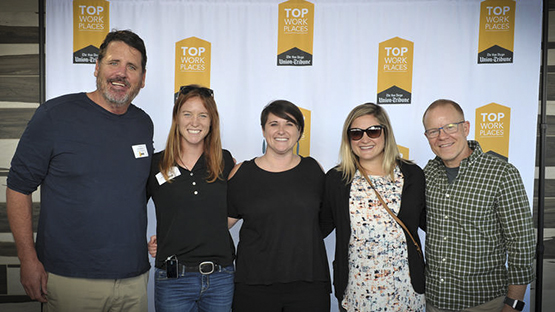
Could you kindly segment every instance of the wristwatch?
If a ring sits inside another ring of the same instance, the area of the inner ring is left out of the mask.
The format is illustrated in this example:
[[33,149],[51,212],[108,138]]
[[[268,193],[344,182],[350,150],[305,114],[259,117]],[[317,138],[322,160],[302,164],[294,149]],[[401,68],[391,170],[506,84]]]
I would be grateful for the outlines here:
[[506,304],[518,311],[522,311],[525,305],[525,302],[507,297],[505,297],[504,302],[504,304]]

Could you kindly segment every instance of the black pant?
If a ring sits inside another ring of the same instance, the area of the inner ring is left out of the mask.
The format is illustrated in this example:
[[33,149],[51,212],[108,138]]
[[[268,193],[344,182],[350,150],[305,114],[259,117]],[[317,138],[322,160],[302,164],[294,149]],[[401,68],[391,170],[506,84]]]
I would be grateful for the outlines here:
[[258,312],[262,311],[267,312],[330,312],[330,294],[327,282],[293,282],[291,283],[277,283],[269,285],[249,285],[242,283],[236,283],[233,304],[233,312]]

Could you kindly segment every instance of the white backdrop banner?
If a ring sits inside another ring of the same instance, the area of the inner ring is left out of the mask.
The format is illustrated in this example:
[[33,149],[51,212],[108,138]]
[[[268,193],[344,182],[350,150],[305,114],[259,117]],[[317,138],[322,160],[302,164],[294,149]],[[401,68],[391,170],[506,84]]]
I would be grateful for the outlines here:
[[[144,39],[148,55],[146,85],[133,102],[151,115],[155,125],[155,149],[163,150],[171,122],[173,96],[181,76],[193,77],[178,70],[178,51],[189,51],[199,57],[202,49],[177,49],[179,44],[199,41],[210,49],[209,72],[200,76],[199,81],[213,89],[220,114],[223,145],[239,162],[261,155],[263,143],[259,115],[265,105],[274,99],[286,99],[300,106],[310,117],[309,133],[301,145],[328,170],[337,163],[342,124],[349,111],[358,104],[378,101],[378,94],[389,94],[392,104],[383,104],[390,116],[397,141],[406,157],[423,166],[433,155],[423,134],[422,115],[428,104],[439,98],[453,99],[462,106],[471,125],[470,138],[494,140],[492,150],[519,168],[531,203],[533,197],[541,42],[542,0],[515,1],[511,0],[373,0],[321,0],[317,1],[239,0],[113,0],[109,3],[109,22],[102,21],[112,29],[131,29]],[[47,99],[71,92],[95,90],[94,65],[73,63],[74,43],[73,0],[54,0],[46,2],[46,83]],[[155,232],[154,207],[149,205],[149,235]],[[333,258],[334,234],[327,239],[328,257]],[[278,66],[278,55],[283,57],[293,61],[291,66]],[[479,54],[492,58],[491,62],[479,63]],[[511,62],[501,58],[496,63],[494,57],[505,57],[511,54]],[[505,39],[496,41],[495,30]],[[186,63],[185,68],[201,69]],[[297,37],[286,38],[293,31]],[[289,8],[288,12],[280,12],[280,8]],[[237,240],[237,225],[233,233]],[[97,12],[92,8],[83,12]],[[280,21],[285,16],[291,20]],[[337,309],[335,300],[331,306]]]

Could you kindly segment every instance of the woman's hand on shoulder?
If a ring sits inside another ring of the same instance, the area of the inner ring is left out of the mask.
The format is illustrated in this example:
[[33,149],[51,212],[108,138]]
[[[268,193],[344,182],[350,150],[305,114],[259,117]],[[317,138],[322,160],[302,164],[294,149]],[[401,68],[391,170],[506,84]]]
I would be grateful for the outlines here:
[[148,251],[151,256],[151,257],[155,258],[157,253],[157,239],[156,235],[152,235],[149,242],[148,243]]

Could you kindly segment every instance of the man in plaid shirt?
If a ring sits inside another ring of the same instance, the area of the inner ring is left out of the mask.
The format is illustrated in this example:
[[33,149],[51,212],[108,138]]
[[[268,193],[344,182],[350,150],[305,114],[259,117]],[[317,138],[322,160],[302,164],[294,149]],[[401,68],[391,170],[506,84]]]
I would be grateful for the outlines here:
[[533,264],[535,243],[531,213],[526,193],[519,172],[513,165],[494,156],[484,153],[477,141],[467,140],[471,123],[464,120],[464,113],[458,104],[450,100],[437,100],[428,107],[423,118],[425,133],[432,150],[437,156],[425,165],[427,214],[426,253],[427,264],[426,273],[426,288],[427,312],[462,311],[521,311],[524,306],[523,300],[527,286],[534,279]]

